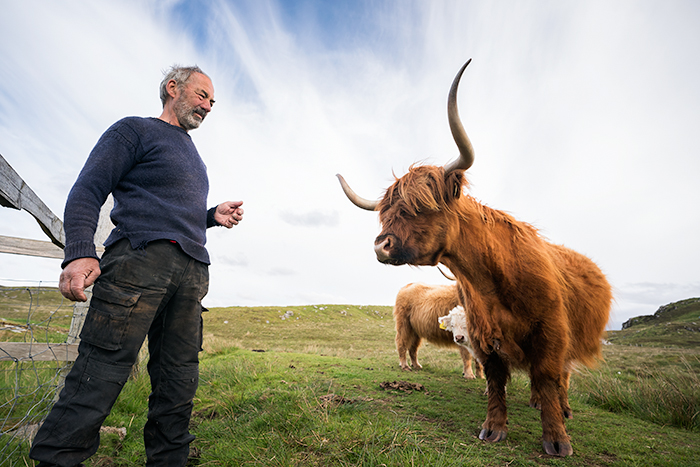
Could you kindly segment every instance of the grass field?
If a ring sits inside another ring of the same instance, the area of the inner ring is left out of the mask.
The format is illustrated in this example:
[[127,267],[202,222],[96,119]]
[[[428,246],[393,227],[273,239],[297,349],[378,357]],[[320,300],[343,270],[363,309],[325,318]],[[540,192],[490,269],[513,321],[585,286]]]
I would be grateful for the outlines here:
[[[424,370],[409,372],[400,371],[393,341],[394,327],[390,307],[327,305],[301,307],[216,308],[205,314],[205,350],[201,355],[201,376],[190,430],[198,437],[192,444],[190,465],[215,466],[529,466],[541,465],[598,466],[700,465],[700,392],[700,350],[684,337],[677,346],[664,339],[662,345],[640,347],[628,334],[636,333],[634,327],[608,336],[612,344],[604,346],[605,363],[593,370],[584,370],[572,376],[571,401],[575,419],[566,421],[575,455],[562,460],[545,455],[542,449],[539,411],[529,407],[529,383],[524,374],[516,373],[508,386],[509,432],[507,441],[488,445],[477,438],[486,413],[485,380],[463,380],[459,353],[427,344],[418,352]],[[123,441],[117,434],[104,434],[98,454],[85,463],[89,466],[133,466],[145,464],[141,431],[145,420],[149,387],[147,375],[138,373],[126,386],[105,425],[127,428]],[[24,448],[7,460],[9,465],[33,465]],[[383,389],[381,384],[402,381],[413,384],[410,390]]]

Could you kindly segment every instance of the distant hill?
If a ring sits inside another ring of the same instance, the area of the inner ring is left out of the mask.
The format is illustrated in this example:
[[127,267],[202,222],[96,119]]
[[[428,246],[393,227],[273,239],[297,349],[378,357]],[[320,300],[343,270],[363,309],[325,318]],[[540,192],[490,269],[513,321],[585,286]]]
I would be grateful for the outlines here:
[[700,298],[690,298],[662,306],[652,315],[647,315],[635,317],[623,323],[621,331],[609,331],[608,340],[613,343],[623,345],[640,345],[656,347],[679,347],[684,348],[700,346]]

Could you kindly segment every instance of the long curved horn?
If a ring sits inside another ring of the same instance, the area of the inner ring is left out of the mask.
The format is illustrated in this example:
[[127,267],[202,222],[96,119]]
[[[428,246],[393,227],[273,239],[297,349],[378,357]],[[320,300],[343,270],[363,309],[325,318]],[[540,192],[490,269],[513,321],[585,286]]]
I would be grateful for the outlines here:
[[367,210],[372,211],[376,211],[379,201],[371,201],[363,198],[357,195],[349,186],[345,180],[340,174],[336,174],[340,182],[342,188],[349,200],[358,207]]
[[459,116],[456,99],[457,91],[460,79],[467,66],[471,63],[470,58],[462,67],[456,76],[451,87],[448,98],[448,119],[453,138],[460,151],[459,157],[453,161],[445,165],[444,169],[446,174],[456,170],[466,170],[473,164],[474,158],[474,150],[461,122]]

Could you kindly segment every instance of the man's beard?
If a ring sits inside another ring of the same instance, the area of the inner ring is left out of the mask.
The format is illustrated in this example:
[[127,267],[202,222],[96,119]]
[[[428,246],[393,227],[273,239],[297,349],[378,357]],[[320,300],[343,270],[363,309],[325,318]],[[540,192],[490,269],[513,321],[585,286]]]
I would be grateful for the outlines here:
[[[181,127],[187,131],[198,128],[206,115],[206,111],[198,107],[193,107],[183,100],[181,100],[175,104],[174,109],[175,114]],[[195,113],[201,116],[201,119],[195,116]]]

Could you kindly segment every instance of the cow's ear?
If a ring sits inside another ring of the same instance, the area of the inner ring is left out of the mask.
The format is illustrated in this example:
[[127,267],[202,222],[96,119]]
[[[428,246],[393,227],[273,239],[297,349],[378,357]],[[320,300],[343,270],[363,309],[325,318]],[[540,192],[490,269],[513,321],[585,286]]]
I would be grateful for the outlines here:
[[459,198],[461,194],[461,184],[457,182],[454,182],[453,187],[453,199]]
[[462,188],[463,182],[463,171],[455,171],[449,174],[448,174],[445,181],[447,186],[446,194],[448,197],[448,202],[458,199],[461,195]]

